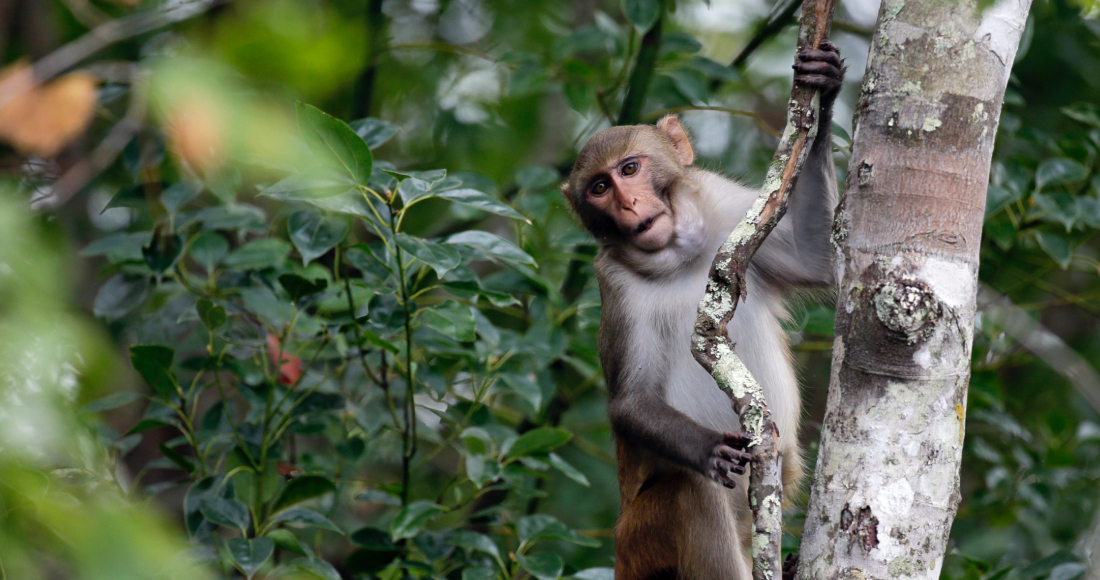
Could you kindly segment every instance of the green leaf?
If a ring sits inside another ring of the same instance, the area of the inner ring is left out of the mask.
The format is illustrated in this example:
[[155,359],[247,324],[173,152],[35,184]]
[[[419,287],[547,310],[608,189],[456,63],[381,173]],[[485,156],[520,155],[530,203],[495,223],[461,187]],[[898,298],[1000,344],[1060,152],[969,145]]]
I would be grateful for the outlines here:
[[266,216],[260,208],[247,204],[233,204],[206,208],[194,214],[188,222],[203,222],[203,230],[229,230],[262,231],[266,229],[267,221]]
[[190,460],[164,443],[159,443],[158,447],[162,454],[173,463],[189,474],[193,474],[196,468]]
[[334,492],[336,488],[335,484],[326,477],[319,475],[302,475],[289,481],[282,491],[272,507],[272,513],[277,513],[291,506],[328,493]]
[[80,411],[82,413],[94,413],[114,409],[128,404],[132,402],[143,398],[142,394],[135,392],[130,392],[126,391],[112,394],[92,402],[83,407]]
[[175,425],[171,423],[162,420],[150,418],[147,418],[140,421],[128,430],[126,431],[124,435],[130,435],[144,432],[155,428],[166,427],[175,427]]
[[1046,580],[1076,580],[1083,577],[1088,571],[1085,565],[1075,562],[1068,562],[1057,565],[1053,568]]
[[315,200],[330,198],[350,191],[356,188],[355,182],[342,175],[318,173],[304,173],[291,176],[261,190],[260,195],[271,197],[285,201],[304,201],[311,202]]
[[357,549],[350,553],[344,561],[344,568],[356,578],[374,574],[381,571],[391,564],[400,553],[400,550],[386,551],[377,551],[365,549]]
[[143,259],[142,249],[151,239],[149,231],[132,233],[120,232],[108,235],[93,242],[80,251],[81,256],[88,257],[102,255],[109,261],[113,263],[127,261],[139,261]]
[[310,261],[321,256],[341,242],[349,232],[349,226],[344,220],[328,216],[312,211],[300,211],[294,213],[288,218],[287,225],[291,240],[301,255],[304,264],[308,265]]
[[208,272],[212,272],[217,266],[228,251],[229,245],[227,241],[219,234],[212,232],[204,232],[196,238],[191,243],[188,250],[192,259],[205,268]]
[[422,310],[419,315],[423,323],[436,332],[463,342],[468,342],[476,339],[475,326],[475,320],[470,307],[461,305],[454,301],[448,300],[436,306]]
[[172,267],[177,261],[183,250],[183,240],[179,235],[166,233],[158,227],[148,245],[142,247],[142,253],[145,263],[155,272],[162,273]]
[[383,172],[392,177],[402,182],[415,180],[421,183],[416,185],[416,189],[423,190],[428,190],[433,186],[443,181],[447,175],[446,169],[437,169],[414,171],[416,170],[401,171],[394,169],[384,169]]
[[1051,232],[1040,231],[1035,234],[1040,247],[1064,269],[1068,268],[1073,256],[1073,250],[1068,239],[1058,234]]
[[[340,574],[332,565],[325,561],[320,559],[298,558],[279,568],[293,572],[293,576],[294,580],[305,580],[310,577],[322,580],[341,580]],[[273,580],[277,577],[273,570],[269,577]]]
[[1088,174],[1088,169],[1078,162],[1067,158],[1048,158],[1041,162],[1036,172],[1036,181],[1037,189],[1041,190],[1048,185],[1055,185],[1075,182],[1085,179]]
[[287,292],[292,301],[298,302],[302,297],[313,295],[326,289],[328,285],[327,280],[321,278],[310,280],[296,274],[288,273],[278,277],[279,282]]
[[990,185],[987,190],[985,216],[988,217],[996,214],[1012,203],[1016,202],[1020,197],[1020,193],[1003,186]]
[[598,567],[596,568],[590,568],[582,570],[570,577],[571,578],[577,580],[614,580],[614,568]]
[[539,190],[555,186],[564,180],[559,173],[554,168],[546,166],[536,165],[525,167],[519,170],[516,175],[516,179],[517,183],[521,189],[529,191]]
[[167,209],[170,214],[174,214],[198,194],[202,189],[202,185],[191,182],[180,182],[172,185],[163,191],[161,195],[161,203]]
[[386,350],[394,354],[399,352],[398,348],[390,342],[383,339],[373,332],[366,329],[360,329],[363,340],[378,347]]
[[235,564],[244,574],[250,580],[259,568],[272,556],[274,549],[274,542],[269,538],[234,538],[227,541],[227,546]]
[[349,126],[368,146],[372,150],[386,143],[398,132],[399,128],[390,122],[375,118],[364,118],[350,122]]
[[309,137],[309,145],[318,156],[332,160],[354,182],[365,186],[369,184],[373,163],[373,158],[367,143],[346,124],[312,106],[302,103],[297,103],[298,122],[302,132]]
[[395,233],[394,238],[398,246],[429,266],[435,271],[437,276],[441,278],[450,270],[460,265],[463,261],[462,253],[452,246],[431,241],[401,233]]
[[388,532],[377,528],[365,527],[354,532],[350,537],[351,541],[355,544],[363,548],[374,551],[390,551],[399,549]]
[[558,455],[550,452],[549,457],[550,464],[574,481],[586,487],[590,487],[590,483],[585,475]]
[[527,432],[517,439],[507,451],[505,456],[508,460],[534,454],[546,453],[563,445],[572,438],[572,434],[568,431],[560,428],[542,427]]
[[477,230],[472,230],[455,234],[447,238],[444,243],[468,247],[477,251],[487,257],[494,260],[507,263],[520,264],[537,267],[535,260],[525,252],[513,244],[491,233]]
[[93,312],[96,316],[112,321],[121,318],[144,303],[148,295],[149,283],[147,276],[138,276],[123,274],[117,274],[106,281],[96,294],[93,306]]
[[307,548],[301,542],[294,533],[286,529],[276,529],[269,532],[265,535],[273,540],[277,548],[286,551],[301,555],[308,555]]
[[502,559],[498,547],[489,536],[469,530],[457,529],[454,535],[454,542],[456,546],[460,547],[472,552],[474,551],[481,552],[491,555],[498,560]]
[[1089,197],[1082,197],[1077,199],[1081,212],[1081,221],[1090,228],[1100,228],[1100,199]]
[[177,379],[170,367],[174,357],[174,350],[160,345],[137,345],[130,348],[132,365],[160,398],[167,400],[172,400],[180,395]]
[[222,526],[239,529],[242,533],[246,533],[251,520],[247,506],[240,501],[218,497],[208,497],[201,500],[198,508],[205,518],[214,523]]
[[290,245],[284,240],[272,237],[256,239],[234,250],[224,258],[223,265],[239,270],[261,270],[269,268],[276,268],[282,265],[290,249]]
[[529,555],[517,554],[517,560],[522,567],[534,576],[540,580],[556,580],[560,577],[564,567],[564,563],[561,557],[556,554],[549,552],[542,552]]
[[660,14],[661,5],[659,0],[622,0],[622,10],[624,15],[628,21],[641,31],[645,31],[649,29],[653,26]]
[[1048,194],[1037,193],[1032,195],[1037,207],[1042,210],[1044,219],[1063,224],[1067,233],[1071,230],[1081,215],[1081,208],[1076,197],[1071,194],[1059,192]]
[[433,194],[434,196],[475,208],[491,213],[531,223],[528,219],[508,205],[483,192],[472,189],[454,189]]
[[501,391],[511,393],[519,397],[530,405],[533,412],[537,414],[541,409],[543,397],[542,389],[536,382],[525,376],[513,374],[508,374],[501,377],[501,380],[494,387],[494,391]]
[[291,508],[277,515],[272,521],[275,522],[283,522],[296,525],[313,527],[327,529],[342,534],[345,532],[330,520],[321,514],[315,511],[303,508]]
[[427,523],[445,512],[443,507],[430,501],[420,500],[403,507],[397,514],[391,525],[391,534],[394,540],[414,538]]
[[227,315],[225,310],[222,306],[218,305],[207,299],[199,299],[196,304],[196,309],[199,317],[203,324],[211,331],[225,324],[227,320]]
[[517,532],[522,543],[530,543],[541,540],[561,540],[589,547],[599,547],[600,541],[582,535],[570,529],[554,517],[543,514],[527,516],[520,519],[517,525]]
[[488,566],[473,566],[462,569],[461,580],[497,580],[500,576],[495,568]]

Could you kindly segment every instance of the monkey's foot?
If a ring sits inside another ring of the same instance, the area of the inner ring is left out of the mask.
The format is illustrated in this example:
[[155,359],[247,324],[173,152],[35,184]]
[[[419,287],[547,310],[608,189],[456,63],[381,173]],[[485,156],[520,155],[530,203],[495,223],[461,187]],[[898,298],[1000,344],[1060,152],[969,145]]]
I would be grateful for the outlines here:
[[818,50],[804,50],[798,54],[798,63],[792,66],[795,70],[795,82],[801,85],[820,90],[826,98],[833,99],[840,88],[846,68],[840,56],[839,48],[829,40],[823,40]]
[[728,431],[723,433],[720,440],[714,447],[708,462],[708,471],[707,475],[719,483],[731,489],[735,487],[735,483],[728,473],[745,474],[745,464],[752,460],[752,455],[744,451],[751,440],[747,433],[740,431]]
[[789,553],[782,566],[782,580],[794,580],[795,575],[798,563],[799,563],[799,555],[796,553]]

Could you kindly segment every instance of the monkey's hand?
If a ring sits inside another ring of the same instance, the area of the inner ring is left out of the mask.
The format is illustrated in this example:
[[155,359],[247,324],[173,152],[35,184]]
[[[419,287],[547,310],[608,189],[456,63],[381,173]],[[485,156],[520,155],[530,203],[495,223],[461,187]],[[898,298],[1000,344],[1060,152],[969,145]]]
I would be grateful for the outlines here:
[[739,474],[745,474],[745,465],[752,459],[752,455],[744,451],[751,440],[748,434],[742,431],[726,431],[721,437],[712,450],[708,459],[706,475],[726,487],[735,488],[735,483],[728,473],[733,472]]
[[792,66],[795,70],[795,83],[821,91],[821,107],[823,111],[830,111],[841,86],[846,68],[841,58],[839,48],[827,39],[822,41],[818,50],[806,50],[799,53],[797,57],[799,62]]

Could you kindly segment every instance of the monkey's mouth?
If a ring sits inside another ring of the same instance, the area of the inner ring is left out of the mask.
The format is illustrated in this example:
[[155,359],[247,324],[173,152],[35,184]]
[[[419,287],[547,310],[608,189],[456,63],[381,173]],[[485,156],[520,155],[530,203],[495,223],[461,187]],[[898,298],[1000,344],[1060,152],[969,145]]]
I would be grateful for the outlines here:
[[647,219],[638,225],[633,231],[633,235],[638,235],[643,233],[650,229],[657,218],[664,214],[657,214]]

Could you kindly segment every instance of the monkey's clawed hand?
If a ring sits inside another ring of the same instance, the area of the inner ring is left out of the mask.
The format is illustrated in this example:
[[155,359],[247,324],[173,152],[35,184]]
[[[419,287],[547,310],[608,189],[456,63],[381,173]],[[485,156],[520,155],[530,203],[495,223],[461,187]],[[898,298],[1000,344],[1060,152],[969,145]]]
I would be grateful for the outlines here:
[[735,488],[735,482],[729,474],[731,471],[738,474],[744,474],[746,464],[752,459],[752,455],[744,451],[751,440],[748,434],[742,431],[728,431],[723,433],[719,441],[713,448],[707,464],[707,475],[719,483],[729,488]]
[[792,66],[795,70],[795,82],[821,91],[823,105],[832,103],[840,89],[846,67],[840,57],[839,48],[829,40],[822,40],[819,50],[806,50],[799,53],[798,58],[799,62]]

